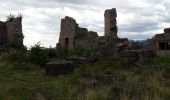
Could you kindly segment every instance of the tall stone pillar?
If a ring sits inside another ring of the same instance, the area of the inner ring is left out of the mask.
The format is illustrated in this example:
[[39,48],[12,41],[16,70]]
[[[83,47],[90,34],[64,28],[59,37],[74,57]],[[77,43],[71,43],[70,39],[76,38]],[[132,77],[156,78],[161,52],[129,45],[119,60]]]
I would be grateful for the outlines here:
[[118,38],[117,34],[118,28],[117,27],[117,23],[116,16],[117,18],[116,8],[112,8],[112,9],[105,10],[105,15],[104,13],[105,21],[105,36],[116,38]]

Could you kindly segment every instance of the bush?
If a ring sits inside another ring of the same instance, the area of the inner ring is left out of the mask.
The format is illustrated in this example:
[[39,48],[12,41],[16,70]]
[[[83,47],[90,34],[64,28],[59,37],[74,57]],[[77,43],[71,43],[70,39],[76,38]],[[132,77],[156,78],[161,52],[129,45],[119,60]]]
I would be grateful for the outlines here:
[[27,52],[25,51],[12,49],[7,52],[5,52],[1,53],[1,60],[14,61],[25,62],[29,61],[29,56]]
[[69,49],[69,56],[74,56],[83,57],[87,57],[91,55],[92,51],[92,50],[80,48],[72,48],[74,49]]
[[49,58],[48,54],[44,49],[44,48],[40,46],[40,42],[38,42],[38,43],[31,47],[30,54],[30,58],[32,63],[36,64],[41,65],[47,62]]
[[45,52],[47,52],[48,56],[51,58],[56,57],[56,49],[54,48],[49,47],[51,48],[47,48],[46,47]]

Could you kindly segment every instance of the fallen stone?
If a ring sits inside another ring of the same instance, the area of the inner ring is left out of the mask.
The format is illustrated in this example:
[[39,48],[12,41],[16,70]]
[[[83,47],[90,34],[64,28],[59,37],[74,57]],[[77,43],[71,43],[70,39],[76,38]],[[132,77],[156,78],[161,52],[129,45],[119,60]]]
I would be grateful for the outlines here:
[[45,68],[46,75],[55,76],[68,74],[74,71],[74,63],[69,61],[62,61],[58,62],[52,62],[46,63]]
[[87,61],[85,57],[69,57],[65,59],[67,60],[65,61],[70,61],[75,63],[76,64],[85,64]]

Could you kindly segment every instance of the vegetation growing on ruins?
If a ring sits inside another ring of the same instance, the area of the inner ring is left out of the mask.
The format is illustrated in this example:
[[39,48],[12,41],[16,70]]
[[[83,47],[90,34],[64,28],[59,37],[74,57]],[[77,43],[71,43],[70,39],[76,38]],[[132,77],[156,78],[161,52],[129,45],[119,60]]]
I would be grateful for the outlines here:
[[30,54],[30,58],[31,62],[33,62],[35,64],[39,64],[40,65],[44,64],[48,61],[49,57],[48,52],[45,51],[43,47],[42,48],[40,42],[38,42],[38,43],[31,47]]
[[[106,10],[105,16],[107,21],[105,26],[110,26],[106,28],[105,36],[99,37],[98,38],[97,33],[93,32],[92,38],[87,42],[81,41],[82,42],[82,47],[78,45],[75,47],[75,37],[71,37],[77,30],[75,32],[74,28],[77,29],[77,28],[81,31],[85,30],[86,35],[90,33],[85,28],[81,28],[77,26],[74,19],[67,17],[65,18],[66,22],[63,26],[71,28],[66,25],[71,22],[75,27],[68,32],[64,31],[60,34],[62,35],[56,50],[51,48],[47,49],[41,46],[41,43],[39,42],[30,48],[30,50],[21,50],[12,49],[13,47],[7,49],[0,53],[0,100],[60,100],[129,100],[169,100],[170,96],[170,61],[170,55],[163,57],[155,57],[154,52],[149,50],[142,50],[143,45],[138,47],[138,44],[133,44],[129,49],[128,39],[122,39],[117,37],[116,9]],[[19,29],[15,29],[11,33],[19,38],[21,46],[23,46],[23,42],[22,31],[22,27],[20,19],[16,23],[14,20],[14,24],[19,23]],[[51,68],[53,72],[60,72],[59,76],[49,76],[54,74],[49,74],[47,68]],[[75,34],[82,40],[86,37],[80,33]],[[61,72],[66,70],[71,71],[74,67],[74,72],[66,75],[65,76],[66,72]],[[11,14],[7,17],[10,22],[15,16]],[[43,66],[46,62],[46,65],[50,63],[53,66]],[[17,41],[13,41],[10,43],[14,43]],[[12,33],[19,33],[17,35]],[[90,46],[83,46],[88,44]],[[112,15],[113,19],[109,16]],[[97,43],[96,47],[93,46]],[[19,17],[23,17],[20,14]],[[14,40],[18,40],[15,37]],[[45,71],[44,67],[47,69]],[[65,27],[62,28],[65,30]],[[68,33],[72,33],[71,35]],[[96,43],[96,39],[98,40]],[[55,69],[57,65],[57,69]],[[62,58],[67,57],[64,59]]]
[[92,51],[92,50],[85,49],[83,48],[77,48],[79,47],[75,48],[69,49],[69,53],[68,51],[69,55],[70,56],[83,57],[87,57],[91,55]]
[[[121,60],[117,58],[111,58],[109,57],[94,64],[89,64],[81,65],[75,69],[74,73],[67,75],[54,77],[46,76],[43,69],[39,65],[35,65],[33,61],[29,61],[29,52],[21,52],[13,50],[12,52],[1,53],[0,60],[0,81],[1,79],[0,86],[0,100],[29,100],[33,99],[40,100],[37,98],[43,98],[47,100],[52,100],[50,99],[57,100],[113,100],[111,99],[120,100],[169,100],[170,94],[170,88],[169,84],[170,80],[170,73],[169,75],[170,69],[170,56],[162,57],[158,57],[149,62],[127,68],[121,65]],[[84,77],[90,77],[98,80],[98,83],[94,86],[82,84],[79,81],[79,79]],[[113,76],[114,82],[110,82],[105,76],[108,75]],[[38,48],[40,47],[39,43],[32,48]]]
[[13,20],[16,16],[12,14],[11,14],[7,16],[6,15],[7,21],[9,21]]
[[13,14],[9,14],[11,15],[6,16],[7,21],[11,21],[15,18],[18,17],[19,18],[23,18],[23,14],[22,13],[18,13],[18,15],[16,16]]

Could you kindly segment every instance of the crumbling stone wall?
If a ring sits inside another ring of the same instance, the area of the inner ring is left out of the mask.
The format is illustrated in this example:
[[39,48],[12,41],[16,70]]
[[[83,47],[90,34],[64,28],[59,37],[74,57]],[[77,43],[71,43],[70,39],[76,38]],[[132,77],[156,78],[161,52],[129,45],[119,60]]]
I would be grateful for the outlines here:
[[166,28],[165,30],[164,28],[164,33],[165,37],[170,37],[170,28]]
[[6,45],[7,41],[7,31],[6,24],[5,23],[1,21],[0,24],[0,46],[5,45]]
[[97,32],[89,31],[91,32],[86,33],[86,35],[85,36],[80,38],[80,37],[76,39],[75,40],[75,46],[81,48],[90,49],[94,49],[95,47],[95,38],[98,37]]
[[76,19],[74,19],[70,17],[66,16],[65,18],[61,20],[61,30],[60,35],[59,42],[58,46],[60,44],[62,48],[67,48],[65,49],[70,48],[78,47],[81,48],[90,49],[94,47],[95,38],[98,36],[96,32],[91,32],[90,30],[90,32],[85,28],[83,28],[79,27],[75,20]]
[[128,47],[126,47],[128,44],[129,43],[127,38],[118,38],[103,36],[99,37],[97,37],[95,41],[96,48],[97,48],[102,56],[114,56],[114,57],[118,56],[120,51],[125,49]]
[[119,54],[120,59],[121,57],[122,64],[124,67],[128,66],[126,67],[131,67],[131,66],[140,64],[151,61],[155,56],[153,52],[154,51],[148,50],[122,50]]
[[110,36],[115,38],[119,37],[117,35],[117,31],[118,31],[116,18],[117,16],[116,9],[114,8],[112,9],[110,9],[106,10],[104,15],[105,19],[105,36]]
[[19,49],[24,47],[23,43],[23,39],[24,37],[22,31],[22,17],[15,17],[17,18],[13,18],[5,22],[0,22],[0,47],[4,47],[8,48],[9,47],[17,48]]
[[59,42],[61,45],[61,47],[66,48],[64,47],[69,48],[73,48],[75,43],[74,42],[75,37],[76,29],[78,26],[78,25],[74,19],[70,17],[66,16],[65,18],[61,20],[61,30],[60,35]]
[[155,53],[156,54],[159,56],[163,56],[169,54],[170,54],[170,28],[166,28],[165,30],[164,28],[164,33],[160,34],[156,34],[153,39],[153,46],[152,44],[153,50]]
[[16,17],[18,18],[15,18],[12,20],[7,21],[6,23],[7,27],[8,41],[10,46],[18,48],[22,48],[23,46],[23,39],[24,37],[22,31],[22,18],[20,17]]
[[[105,56],[117,55],[119,51],[119,50],[124,49],[124,48],[128,43],[128,39],[126,38],[124,39],[118,38],[117,33],[118,30],[117,25],[116,16],[117,18],[117,13],[115,8],[111,9],[106,10],[104,15],[105,17],[105,36],[99,37],[96,32],[87,32],[89,31],[85,28],[82,28],[78,26],[78,25],[74,19],[69,17],[65,17],[61,22],[61,30],[60,34],[59,43],[57,46],[65,49],[79,47],[77,48],[92,49],[99,50],[100,53]],[[58,48],[57,50],[59,50]],[[67,50],[66,51],[67,53]]]

